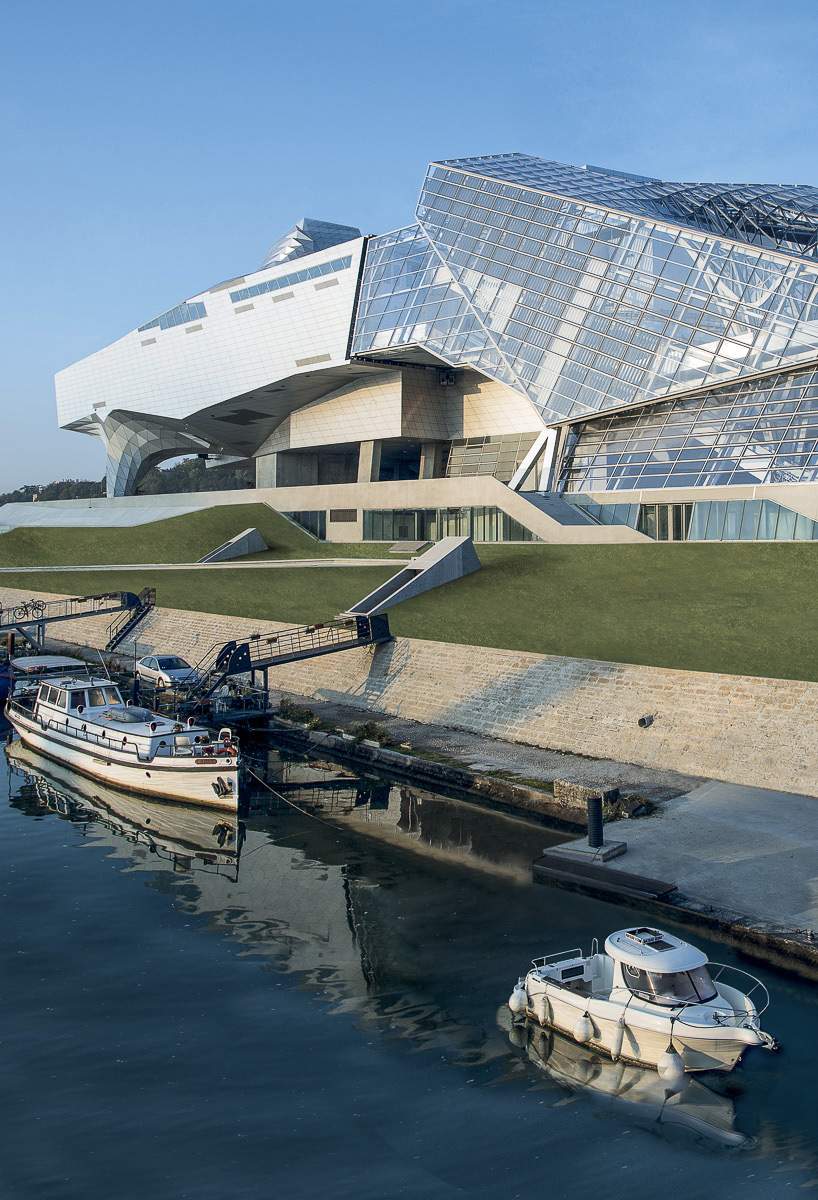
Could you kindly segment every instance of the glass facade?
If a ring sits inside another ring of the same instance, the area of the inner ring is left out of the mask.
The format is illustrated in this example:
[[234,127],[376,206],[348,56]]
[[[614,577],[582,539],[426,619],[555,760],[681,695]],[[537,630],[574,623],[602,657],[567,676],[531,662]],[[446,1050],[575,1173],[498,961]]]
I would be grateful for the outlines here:
[[536,440],[536,434],[511,434],[500,436],[486,436],[455,440],[451,442],[445,471],[446,477],[457,477],[483,475],[491,475],[503,482],[508,483]]
[[766,541],[818,540],[818,522],[772,501],[751,499],[655,503],[600,503],[586,496],[575,496],[570,499],[571,504],[581,508],[601,524],[625,524],[657,541]]
[[[811,207],[814,189],[798,189],[800,209],[766,233],[749,228],[751,197],[741,211],[723,207],[723,238],[715,234],[717,204],[694,194],[695,185],[674,185],[593,169],[568,167],[518,155],[431,164],[417,211],[418,223],[369,243],[353,344],[356,354],[413,344],[426,347],[453,365],[470,365],[528,395],[547,422],[599,412],[763,370],[818,353],[818,267],[806,247],[816,227]],[[785,190],[771,188],[766,193],[783,203]],[[742,207],[741,189],[735,189],[736,206]]]
[[537,542],[539,538],[508,515],[495,507],[484,506],[435,509],[391,510],[365,510],[363,514],[363,541],[431,541],[450,536],[470,536],[476,542]]
[[230,300],[235,303],[256,297],[260,295],[288,288],[296,284],[338,272],[350,268],[352,259],[350,255],[332,261],[311,266],[295,272],[230,292]]
[[818,368],[778,373],[762,379],[718,388],[698,396],[660,403],[647,408],[598,419],[572,427],[564,453],[560,485],[570,492],[815,481],[818,477]]
[[154,328],[167,329],[206,317],[206,309],[205,304],[199,301],[190,301],[178,305],[162,314],[150,322],[138,328],[138,332],[143,332]]

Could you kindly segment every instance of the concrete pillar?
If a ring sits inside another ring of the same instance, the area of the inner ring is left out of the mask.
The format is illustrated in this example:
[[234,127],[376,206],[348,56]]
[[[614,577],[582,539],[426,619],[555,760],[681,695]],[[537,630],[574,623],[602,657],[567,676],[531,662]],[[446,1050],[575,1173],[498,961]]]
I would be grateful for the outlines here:
[[361,441],[360,446],[358,472],[358,483],[378,482],[380,470],[381,450],[381,441]]
[[419,477],[422,479],[435,478],[438,474],[439,452],[439,444],[436,442],[423,442],[421,446],[420,466]]

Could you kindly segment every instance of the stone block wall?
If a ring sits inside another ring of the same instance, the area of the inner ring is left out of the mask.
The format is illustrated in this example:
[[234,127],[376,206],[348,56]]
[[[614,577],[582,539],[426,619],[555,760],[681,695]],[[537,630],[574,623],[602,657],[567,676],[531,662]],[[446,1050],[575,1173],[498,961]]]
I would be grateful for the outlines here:
[[[691,672],[400,638],[385,646],[345,652],[278,668],[270,677],[273,686],[308,697],[333,700],[426,723],[441,724],[512,741],[733,782],[818,795],[818,683]],[[211,646],[255,632],[277,632],[284,624],[172,609],[155,609],[137,629],[139,653],[175,652],[196,663]],[[103,646],[109,618],[91,618],[54,627],[54,635],[84,645]],[[0,603],[6,605],[31,594],[0,587]],[[648,729],[638,726],[640,716],[654,717]],[[128,642],[118,653],[128,654]]]

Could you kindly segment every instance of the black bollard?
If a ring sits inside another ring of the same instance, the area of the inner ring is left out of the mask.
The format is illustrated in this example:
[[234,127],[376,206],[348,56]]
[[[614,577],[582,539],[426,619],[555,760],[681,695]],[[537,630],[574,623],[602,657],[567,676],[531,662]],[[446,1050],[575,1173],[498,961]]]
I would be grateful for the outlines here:
[[603,847],[603,833],[602,796],[592,796],[587,799],[587,814],[588,846],[595,849]]

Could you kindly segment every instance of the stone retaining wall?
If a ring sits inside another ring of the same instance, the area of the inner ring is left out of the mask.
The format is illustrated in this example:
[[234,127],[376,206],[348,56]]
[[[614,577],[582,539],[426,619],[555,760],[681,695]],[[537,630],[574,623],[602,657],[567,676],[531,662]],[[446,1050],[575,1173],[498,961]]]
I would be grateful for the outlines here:
[[[345,652],[278,668],[271,679],[275,687],[309,697],[338,701],[422,722],[447,725],[507,740],[745,784],[818,795],[818,683],[689,672],[402,638],[385,646]],[[138,653],[177,652],[195,663],[210,646],[257,632],[277,632],[284,624],[169,609],[155,609],[137,629]],[[104,646],[109,617],[86,619],[54,627],[54,636],[92,647]],[[0,603],[6,605],[31,594],[0,587]],[[654,717],[648,728],[639,728],[638,719],[647,715]]]

